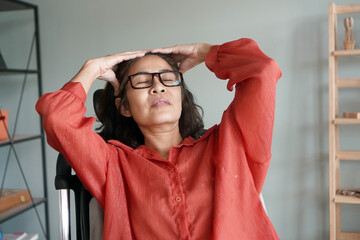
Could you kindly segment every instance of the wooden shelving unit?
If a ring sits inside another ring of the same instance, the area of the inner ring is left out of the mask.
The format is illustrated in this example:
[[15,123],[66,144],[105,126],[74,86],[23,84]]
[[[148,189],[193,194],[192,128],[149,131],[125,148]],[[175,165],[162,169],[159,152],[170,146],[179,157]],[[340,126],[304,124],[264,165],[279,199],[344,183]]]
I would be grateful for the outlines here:
[[[40,49],[39,28],[38,13],[38,9],[36,5],[30,4],[22,1],[14,0],[0,0],[0,14],[6,11],[23,11],[32,12],[32,16],[34,31],[32,36],[21,33],[23,38],[32,37],[32,41],[29,55],[27,65],[24,69],[14,68],[6,68],[0,69],[0,79],[5,79],[9,76],[18,75],[24,77],[21,92],[11,92],[15,96],[20,96],[18,106],[11,112],[17,112],[13,131],[8,130],[8,139],[0,141],[0,147],[9,147],[9,153],[14,153],[16,159],[23,178],[18,181],[24,180],[25,186],[30,191],[31,201],[0,212],[0,225],[15,217],[22,217],[21,214],[33,208],[37,216],[31,216],[31,221],[38,221],[42,231],[42,235],[39,231],[41,239],[50,239],[49,232],[49,219],[47,195],[46,158],[45,160],[45,139],[42,127],[41,119],[39,117],[40,132],[30,135],[19,135],[16,131],[16,125],[22,102],[35,99],[23,99],[28,74],[32,74],[31,82],[34,78],[38,91],[38,97],[42,96],[42,83],[41,72]],[[41,161],[35,163],[38,170],[36,173],[41,176],[37,183],[36,190],[41,190],[35,192],[43,192],[35,197],[31,196],[32,188],[35,184],[30,187],[25,176],[27,169],[24,169],[16,153],[16,145],[20,143],[27,144],[36,140],[36,150],[40,153],[39,157]],[[0,181],[0,193],[2,188],[6,189],[6,174],[12,174],[7,167],[10,160],[9,156],[0,155],[0,160],[6,162],[5,169],[1,169],[2,174],[4,170],[4,175]],[[31,59],[36,59],[36,69],[29,69]],[[41,205],[43,209],[41,218],[36,207]],[[1,84],[1,89],[8,89],[6,84]],[[4,23],[0,31],[7,27]],[[13,24],[21,24],[21,20]],[[3,231],[9,231],[6,229],[0,229]],[[25,218],[23,221],[30,221]],[[11,53],[13,49],[9,49]],[[24,49],[26,52],[28,49]]]
[[[360,13],[360,4],[336,5],[332,2],[329,6],[329,192],[330,214],[330,240],[341,239],[360,239],[360,233],[342,232],[341,227],[341,204],[360,204],[360,198],[356,197],[339,195],[338,192],[341,188],[340,181],[340,166],[342,161],[345,160],[360,161],[360,143],[358,150],[350,151],[345,151],[340,149],[339,138],[339,125],[353,125],[358,124],[360,127],[360,119],[343,118],[339,112],[339,88],[360,88],[360,78],[339,78],[338,73],[338,58],[340,57],[355,56],[360,55],[360,49],[348,50],[343,50],[337,49],[337,16],[341,14],[351,14]],[[360,190],[354,186],[353,190]]]

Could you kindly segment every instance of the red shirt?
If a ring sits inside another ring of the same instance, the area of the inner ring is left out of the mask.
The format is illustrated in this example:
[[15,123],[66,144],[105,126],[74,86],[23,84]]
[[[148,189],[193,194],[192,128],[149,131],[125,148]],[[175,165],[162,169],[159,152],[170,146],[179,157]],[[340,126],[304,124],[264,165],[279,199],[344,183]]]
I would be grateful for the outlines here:
[[235,98],[223,115],[221,123],[211,128],[200,139],[186,138],[181,145],[172,147],[169,153],[168,161],[161,158],[157,152],[143,145],[134,149],[115,140],[105,141],[91,130],[95,119],[84,117],[86,94],[80,83],[68,83],[61,90],[42,96],[36,106],[37,110],[44,118],[44,126],[49,144],[65,156],[85,186],[97,199],[104,211],[104,239],[217,239],[221,240],[234,239],[279,239],[263,207],[259,198],[271,157],[271,145],[273,126],[276,83],[281,76],[281,72],[276,62],[262,53],[255,41],[248,39],[241,39],[235,41],[213,46],[207,56],[205,65],[221,79],[229,79],[228,86],[229,91],[236,85]]

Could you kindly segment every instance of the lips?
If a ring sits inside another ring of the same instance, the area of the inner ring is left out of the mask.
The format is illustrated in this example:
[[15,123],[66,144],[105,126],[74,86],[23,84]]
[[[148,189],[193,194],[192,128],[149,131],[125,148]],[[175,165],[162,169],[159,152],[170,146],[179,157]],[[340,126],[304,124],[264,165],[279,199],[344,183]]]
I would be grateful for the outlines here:
[[151,107],[157,107],[170,105],[170,103],[167,99],[161,98],[160,99],[156,99],[152,102]]

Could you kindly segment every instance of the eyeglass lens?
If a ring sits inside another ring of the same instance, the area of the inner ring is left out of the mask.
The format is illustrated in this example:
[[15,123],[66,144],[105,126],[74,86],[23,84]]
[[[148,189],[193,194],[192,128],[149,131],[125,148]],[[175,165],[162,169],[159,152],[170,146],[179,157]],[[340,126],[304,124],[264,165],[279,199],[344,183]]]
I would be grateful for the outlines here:
[[143,73],[134,75],[130,77],[131,85],[135,88],[146,88],[151,86],[153,81],[153,79],[156,75],[158,76],[161,83],[166,86],[170,87],[175,86],[179,86],[181,83],[181,77],[179,72],[164,72],[160,73]]

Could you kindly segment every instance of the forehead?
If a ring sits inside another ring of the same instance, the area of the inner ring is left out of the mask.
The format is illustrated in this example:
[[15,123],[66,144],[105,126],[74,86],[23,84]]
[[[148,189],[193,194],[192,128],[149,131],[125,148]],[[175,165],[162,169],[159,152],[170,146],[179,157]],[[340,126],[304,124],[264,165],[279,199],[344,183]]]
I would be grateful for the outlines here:
[[129,70],[128,75],[131,75],[140,72],[157,72],[161,70],[166,69],[172,70],[172,68],[168,62],[159,56],[153,55],[149,55],[143,57],[138,60],[131,66]]

